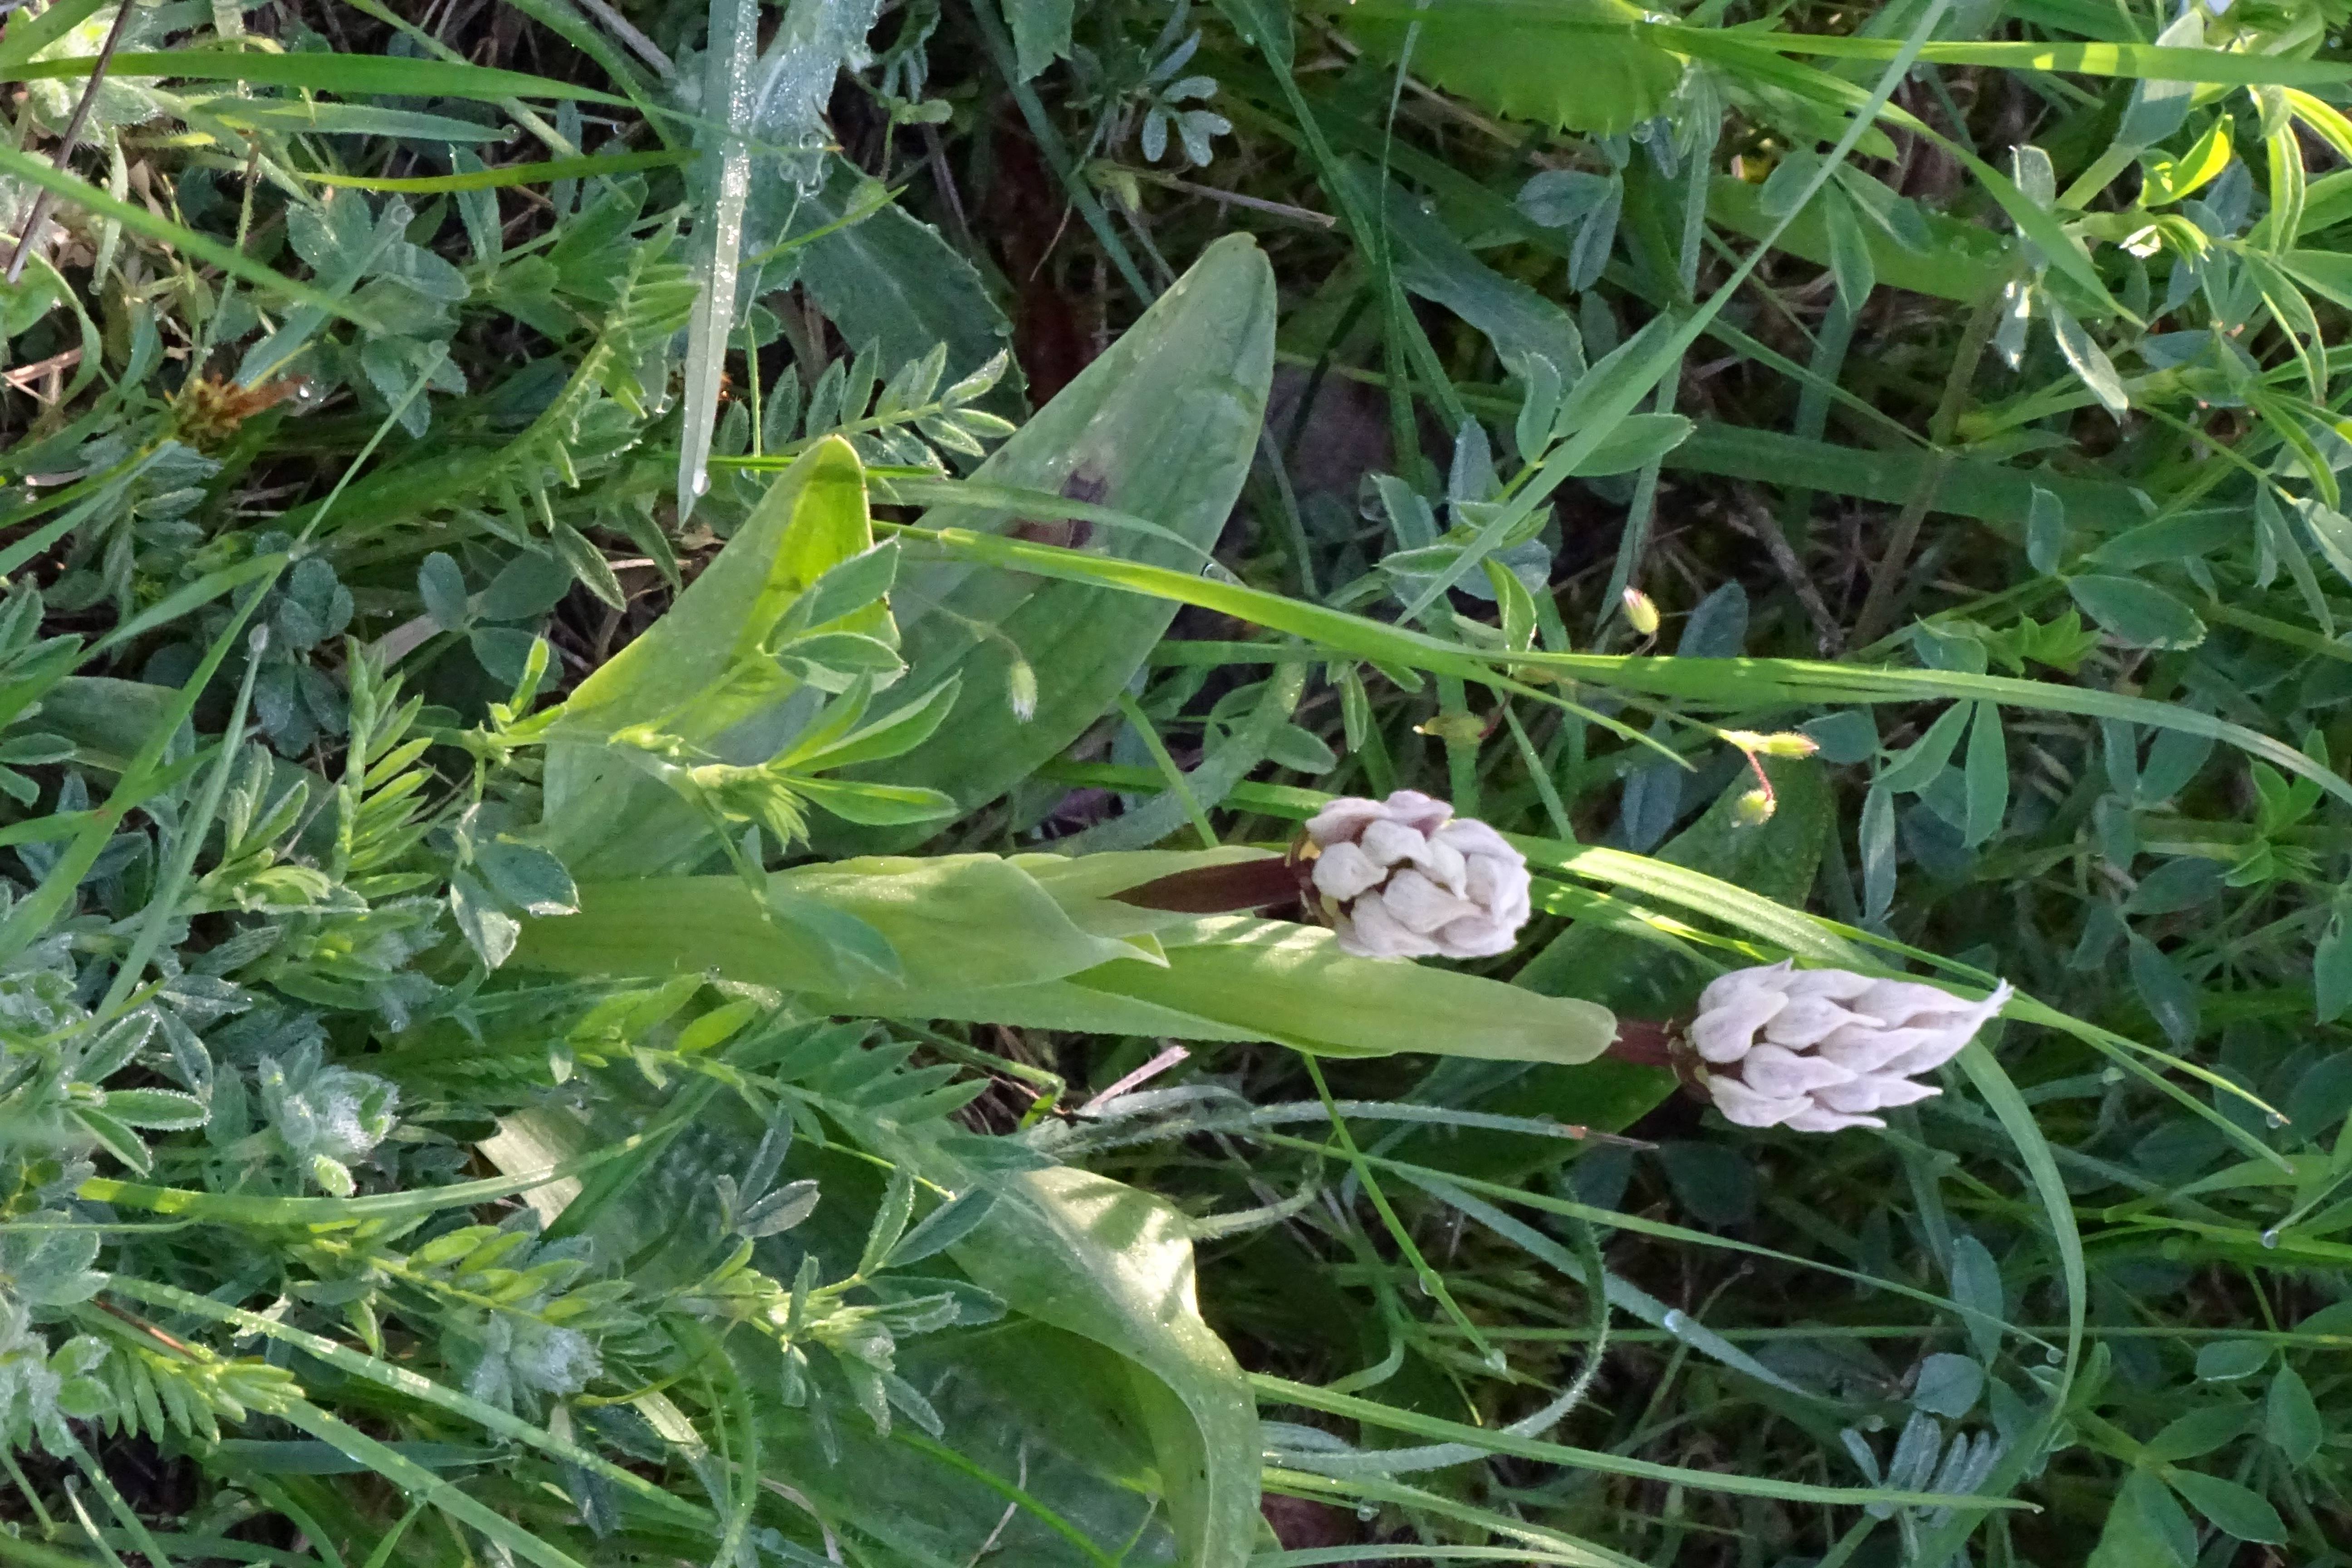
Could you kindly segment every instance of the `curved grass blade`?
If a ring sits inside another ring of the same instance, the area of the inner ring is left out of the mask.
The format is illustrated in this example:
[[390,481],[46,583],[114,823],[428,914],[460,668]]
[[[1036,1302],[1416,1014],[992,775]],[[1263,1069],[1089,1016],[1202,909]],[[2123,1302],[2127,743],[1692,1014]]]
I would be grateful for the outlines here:
[[[118,53],[110,68],[116,77],[238,81],[350,95],[425,98],[455,98],[493,102],[510,97],[578,100],[619,108],[630,105],[625,97],[525,73],[444,60],[323,53],[189,51]],[[87,75],[99,64],[99,57],[73,57],[9,65],[0,60],[0,79],[77,79]]]
[[684,165],[694,156],[686,152],[649,151],[634,153],[591,155],[498,166],[445,175],[404,177],[381,177],[296,170],[295,176],[310,184],[404,194],[440,194],[535,184],[565,179],[583,179]]
[[676,1126],[668,1123],[538,1169],[504,1176],[347,1198],[273,1196],[153,1186],[100,1177],[88,1178],[75,1192],[82,1201],[114,1204],[199,1221],[274,1228],[308,1228],[397,1221],[443,1210],[499,1201],[585,1173],[667,1138]]
[[447,1479],[386,1444],[370,1436],[307,1401],[296,1401],[277,1414],[289,1424],[327,1443],[414,1497],[426,1499],[453,1519],[462,1521],[509,1552],[548,1568],[585,1568],[577,1559],[493,1510]]
[[[2067,1314],[2065,1347],[2047,1403],[2028,1433],[2010,1445],[1979,1486],[1987,1493],[2013,1487],[2031,1471],[2066,1415],[2067,1397],[2080,1364],[2087,1307],[2087,1271],[2081,1236],[2074,1219],[2073,1203],[2050,1147],[2025,1100],[1981,1040],[1966,1047],[1957,1061],[2015,1144],[2048,1223],[2066,1289]],[[1919,1549],[1920,1562],[1946,1561],[1958,1553],[1982,1520],[1982,1514],[1957,1511],[1935,1529]]]
[[16,79],[31,57],[63,37],[95,14],[106,0],[62,0],[37,15],[26,16],[20,11],[10,18],[5,39],[0,41],[0,79]]
[[[1525,1543],[1536,1555],[1519,1552],[1471,1553],[1469,1549],[1431,1548],[1415,1544],[1407,1560],[1414,1563],[1460,1560],[1570,1564],[1574,1568],[1633,1568],[1640,1562],[1510,1515],[1433,1490],[1373,1477],[1336,1478],[1269,1466],[1265,1474],[1267,1491],[1360,1509],[1367,1503],[1385,1503],[1412,1513],[1444,1518]],[[1266,1568],[1276,1563],[1328,1563],[1335,1560],[1325,1552],[1312,1552],[1265,1555],[1252,1560],[1255,1568]],[[1347,1547],[1345,1562],[1370,1562],[1395,1555],[1380,1548]]]
[[1069,581],[1096,583],[1220,611],[1359,658],[1453,675],[1548,700],[1558,700],[1504,679],[1496,667],[1506,664],[1547,669],[1591,685],[1654,696],[1690,700],[1729,710],[1839,703],[1884,703],[1962,699],[2098,718],[2110,718],[2211,737],[2317,783],[2339,799],[2352,805],[2352,784],[2298,751],[2255,731],[2178,705],[2053,683],[1951,671],[1853,666],[1794,659],[1721,659],[1478,651],[1423,633],[1233,583],[1030,542],[968,532],[899,525],[897,531],[961,558]]
[[1853,1506],[1948,1507],[1972,1513],[2032,1510],[2033,1505],[2012,1500],[1874,1489],[1832,1487],[1725,1472],[1696,1470],[1515,1436],[1500,1429],[1472,1426],[1262,1373],[1252,1373],[1248,1381],[1265,1401],[1304,1407],[1434,1442],[1461,1443],[1486,1450],[1594,1472],[1681,1486],[1691,1489],[1789,1501]]
[[[1365,1154],[1365,1163],[1392,1173],[1442,1202],[1457,1208],[1578,1279],[1581,1271],[1564,1247],[1469,1194],[1475,1192],[1496,1200],[1606,1227],[1654,1237],[1659,1240],[1759,1257],[1787,1266],[1829,1274],[1964,1318],[1984,1317],[1955,1300],[1902,1282],[1791,1255],[1734,1238],[1585,1205],[1459,1173],[1433,1170],[1386,1156]],[[1612,1303],[1765,1383],[1815,1398],[1720,1340],[1692,1325],[1672,1326],[1660,1321],[1669,1314],[1665,1305],[1612,1274],[1605,1282]],[[1320,1146],[1286,1135],[1268,1135],[1266,1140],[1309,1151]]]
[[[1917,58],[1927,63],[2229,86],[2326,87],[2352,81],[2352,67],[2339,62],[2273,54],[2106,41],[2044,40],[2012,41],[1930,40],[1917,49]],[[1484,13],[1544,32],[1622,39],[1631,35],[1645,37],[1659,48],[1701,54],[1720,31],[1665,21],[1586,20],[1572,9],[1535,0],[1444,0],[1421,6],[1374,2],[1352,6],[1349,15],[1370,21],[1409,22],[1425,18],[1431,11]],[[1786,54],[1876,62],[1892,60],[1903,53],[1903,40],[1887,37],[1740,30],[1740,45]]]
[[77,205],[94,215],[120,224],[124,229],[156,241],[293,302],[338,317],[373,333],[383,331],[383,325],[346,300],[288,278],[236,249],[55,169],[48,162],[0,145],[0,172]]

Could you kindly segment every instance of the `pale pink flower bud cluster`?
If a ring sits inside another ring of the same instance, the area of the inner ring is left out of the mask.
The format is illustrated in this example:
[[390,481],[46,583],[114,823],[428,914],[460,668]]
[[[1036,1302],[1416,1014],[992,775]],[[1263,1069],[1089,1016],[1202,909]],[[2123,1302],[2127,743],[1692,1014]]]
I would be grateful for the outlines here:
[[1311,879],[1344,952],[1372,958],[1437,956],[1460,959],[1495,955],[1508,951],[1530,912],[1530,880],[1523,857],[1485,822],[1454,817],[1451,805],[1412,790],[1398,790],[1382,801],[1346,796],[1333,801],[1306,824],[1306,834],[1317,850]]
[[1815,1131],[1885,1125],[1873,1111],[1910,1104],[1942,1092],[1916,1079],[1957,1055],[2012,995],[2006,982],[1982,1001],[1969,1002],[1927,984],[1868,977],[1835,969],[1797,971],[1786,961],[1777,965],[1745,969],[1722,976],[1706,986],[1686,1039],[1702,1065],[1698,1075],[1708,1098],[1735,1124]]

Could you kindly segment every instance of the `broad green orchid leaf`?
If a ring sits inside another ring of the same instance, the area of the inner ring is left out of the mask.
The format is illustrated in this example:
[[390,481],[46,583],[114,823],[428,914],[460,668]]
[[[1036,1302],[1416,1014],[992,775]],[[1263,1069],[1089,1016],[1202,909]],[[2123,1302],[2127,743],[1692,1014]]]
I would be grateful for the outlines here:
[[[974,486],[1042,493],[1127,513],[1156,525],[1156,532],[975,505],[933,506],[922,525],[1047,538],[1106,555],[1192,572],[1201,570],[1228,519],[1256,447],[1271,381],[1276,304],[1270,265],[1250,238],[1220,239],[1135,325],[972,473]],[[1173,609],[1084,585],[948,561],[908,562],[894,598],[914,691],[963,677],[957,710],[921,747],[855,775],[942,790],[970,811],[1005,793],[1107,713],[1171,620]],[[820,825],[814,842],[828,854],[904,849],[922,841],[932,828],[875,829]],[[1034,703],[1017,699],[1034,681]]]
[[803,923],[771,921],[753,889],[730,877],[663,878],[583,886],[578,914],[526,921],[514,963],[569,973],[656,976],[699,973],[803,995],[826,1012],[1214,1041],[1269,1041],[1333,1057],[1419,1053],[1571,1065],[1601,1053],[1614,1035],[1614,1016],[1604,1008],[1438,967],[1351,956],[1322,928],[1245,916],[1195,917],[1134,907],[1111,895],[1189,866],[1230,863],[1232,853],[1081,857],[1058,874],[1040,858],[855,858],[773,875],[771,894],[856,918],[886,937],[901,960],[898,974],[839,973]]

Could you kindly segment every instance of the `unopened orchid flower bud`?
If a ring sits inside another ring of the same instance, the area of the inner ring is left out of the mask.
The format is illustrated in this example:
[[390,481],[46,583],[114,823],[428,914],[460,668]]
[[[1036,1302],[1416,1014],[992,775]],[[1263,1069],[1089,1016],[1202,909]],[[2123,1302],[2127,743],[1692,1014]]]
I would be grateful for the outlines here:
[[2005,981],[1982,1001],[1970,1002],[1923,983],[1868,977],[1835,969],[1799,971],[1787,963],[1738,971],[1713,981],[1700,995],[1700,1011],[1687,1031],[1688,1047],[1697,1059],[1691,1075],[1726,1118],[1739,1125],[1822,1131],[1885,1125],[1874,1112],[1925,1100],[1942,1091],[1916,1079],[1954,1058],[2013,994]]
[[1495,955],[1509,950],[1530,912],[1530,881],[1523,856],[1483,821],[1454,818],[1452,805],[1417,792],[1399,789],[1381,801],[1349,796],[1333,801],[1305,826],[1314,851],[1311,879],[1344,952],[1372,958],[1438,956],[1458,959]]

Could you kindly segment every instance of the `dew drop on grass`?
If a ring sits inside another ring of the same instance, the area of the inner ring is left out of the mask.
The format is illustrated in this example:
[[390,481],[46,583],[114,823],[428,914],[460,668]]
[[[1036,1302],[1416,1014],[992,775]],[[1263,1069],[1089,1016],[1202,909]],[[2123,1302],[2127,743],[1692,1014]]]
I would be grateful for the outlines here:
[[2261,1234],[2260,1240],[2263,1247],[2275,1249],[2280,1244],[2280,1234],[2277,1228],[2273,1227],[2265,1230]]
[[1666,1332],[1680,1337],[1688,1326],[1688,1320],[1679,1309],[1668,1310],[1661,1320],[1661,1326]]
[[1377,1519],[1379,1510],[1375,1505],[1360,1504],[1354,1510],[1357,1520],[1363,1522],[1370,1522]]
[[2265,1124],[2272,1129],[2282,1128],[2287,1124],[2287,1119],[2281,1113],[2274,1111],[2265,1112]]
[[698,496],[708,494],[709,488],[709,479],[708,471],[697,473],[693,485],[694,493]]
[[1499,1375],[1506,1372],[1507,1365],[1507,1358],[1501,1349],[1489,1347],[1483,1358],[1484,1364],[1490,1373]]

